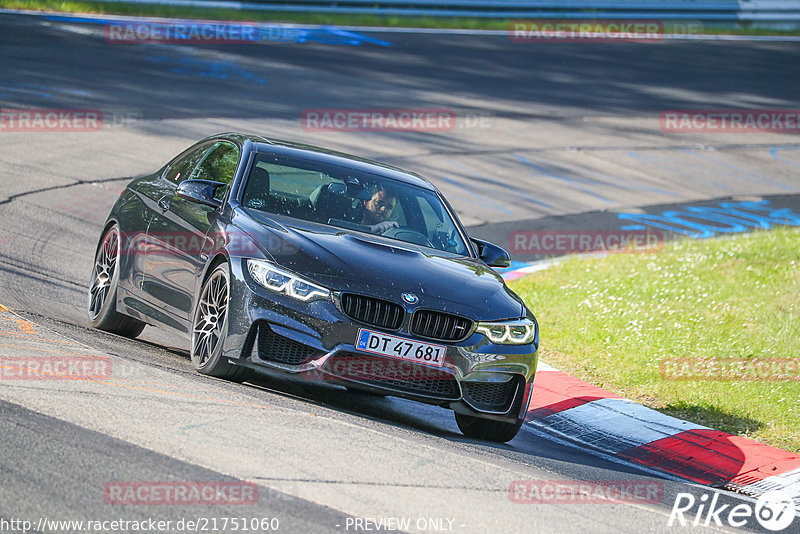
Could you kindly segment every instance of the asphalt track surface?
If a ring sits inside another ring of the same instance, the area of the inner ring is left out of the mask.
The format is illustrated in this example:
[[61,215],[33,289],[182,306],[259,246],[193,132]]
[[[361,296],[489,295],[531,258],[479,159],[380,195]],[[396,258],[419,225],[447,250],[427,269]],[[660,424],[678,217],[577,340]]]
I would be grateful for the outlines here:
[[[0,519],[155,519],[278,517],[285,532],[354,531],[353,518],[411,518],[411,531],[434,531],[418,519],[442,519],[455,532],[666,532],[671,507],[678,491],[700,495],[707,489],[663,479],[664,496],[659,503],[512,504],[507,489],[514,480],[554,481],[653,480],[652,474],[593,455],[525,429],[508,445],[493,445],[461,437],[450,412],[391,398],[384,399],[270,377],[236,385],[195,374],[183,339],[148,327],[136,342],[89,329],[84,296],[94,248],[106,214],[128,178],[153,171],[196,139],[222,131],[239,130],[305,141],[403,165],[430,177],[443,190],[467,224],[491,236],[494,225],[524,224],[566,216],[584,216],[591,227],[591,214],[721,198],[797,194],[800,143],[796,134],[665,134],[657,121],[662,110],[693,108],[797,108],[800,50],[794,43],[689,42],[520,44],[500,36],[362,34],[390,43],[347,46],[319,42],[248,45],[116,45],[106,42],[98,25],[0,14],[0,101],[4,107],[100,109],[109,120],[95,132],[0,132],[0,303],[20,315],[3,314],[0,355],[76,353],[109,357],[113,371],[110,379],[4,381],[0,383]],[[248,506],[141,506],[108,504],[102,492],[113,481],[231,481],[245,481],[260,486],[258,503]],[[307,108],[451,108],[462,121],[448,132],[323,132],[304,130],[299,117]],[[480,127],[469,127],[468,117],[487,117]],[[724,502],[749,502],[742,497],[725,493]]]

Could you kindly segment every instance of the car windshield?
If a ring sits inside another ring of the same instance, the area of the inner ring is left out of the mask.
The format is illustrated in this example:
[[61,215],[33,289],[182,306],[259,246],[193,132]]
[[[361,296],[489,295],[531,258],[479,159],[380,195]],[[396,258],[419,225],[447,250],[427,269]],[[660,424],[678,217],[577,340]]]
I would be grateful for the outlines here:
[[468,249],[458,230],[455,222],[439,196],[433,191],[374,174],[310,160],[284,156],[262,154],[257,157],[246,183],[242,203],[245,207],[266,212],[378,235],[455,254],[469,256]]

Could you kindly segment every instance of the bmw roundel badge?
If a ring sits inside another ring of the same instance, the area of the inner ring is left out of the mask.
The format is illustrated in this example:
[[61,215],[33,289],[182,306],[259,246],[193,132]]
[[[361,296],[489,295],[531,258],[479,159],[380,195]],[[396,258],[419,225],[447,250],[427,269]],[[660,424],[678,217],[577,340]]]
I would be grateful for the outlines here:
[[412,293],[406,292],[401,295],[404,302],[408,304],[414,304],[418,302],[418,297]]

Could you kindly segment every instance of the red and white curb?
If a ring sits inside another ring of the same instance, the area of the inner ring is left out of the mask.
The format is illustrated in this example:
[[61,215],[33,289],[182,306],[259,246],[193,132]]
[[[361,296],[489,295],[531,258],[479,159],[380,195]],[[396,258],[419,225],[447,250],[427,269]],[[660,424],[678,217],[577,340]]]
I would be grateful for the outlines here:
[[796,505],[800,508],[800,455],[669,416],[582,381],[540,362],[535,378],[533,395],[528,412],[527,424],[544,433],[587,447],[611,457],[675,478],[755,496],[774,490],[781,490],[792,496]]
[[544,270],[560,262],[567,258],[567,256],[562,256],[564,257],[542,260],[533,262],[529,262],[523,267],[518,268],[502,273],[502,278],[507,282],[517,279],[532,273]]

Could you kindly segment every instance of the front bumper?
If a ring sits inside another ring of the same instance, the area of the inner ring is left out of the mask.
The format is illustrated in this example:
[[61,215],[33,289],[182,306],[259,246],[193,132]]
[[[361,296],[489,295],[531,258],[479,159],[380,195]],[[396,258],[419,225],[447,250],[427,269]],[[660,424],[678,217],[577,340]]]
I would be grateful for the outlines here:
[[[397,330],[385,331],[375,326],[362,324],[348,316],[342,309],[339,292],[334,292],[332,298],[305,303],[264,289],[250,279],[241,262],[231,261],[231,295],[229,307],[228,332],[222,354],[233,363],[257,369],[268,369],[297,375],[308,380],[323,381],[447,407],[461,413],[512,422],[525,417],[537,363],[538,334],[533,343],[525,345],[496,345],[473,329],[466,339],[456,342],[435,341],[411,335],[407,319]],[[439,367],[358,351],[354,345],[361,328],[419,341],[446,346],[443,366]]]

